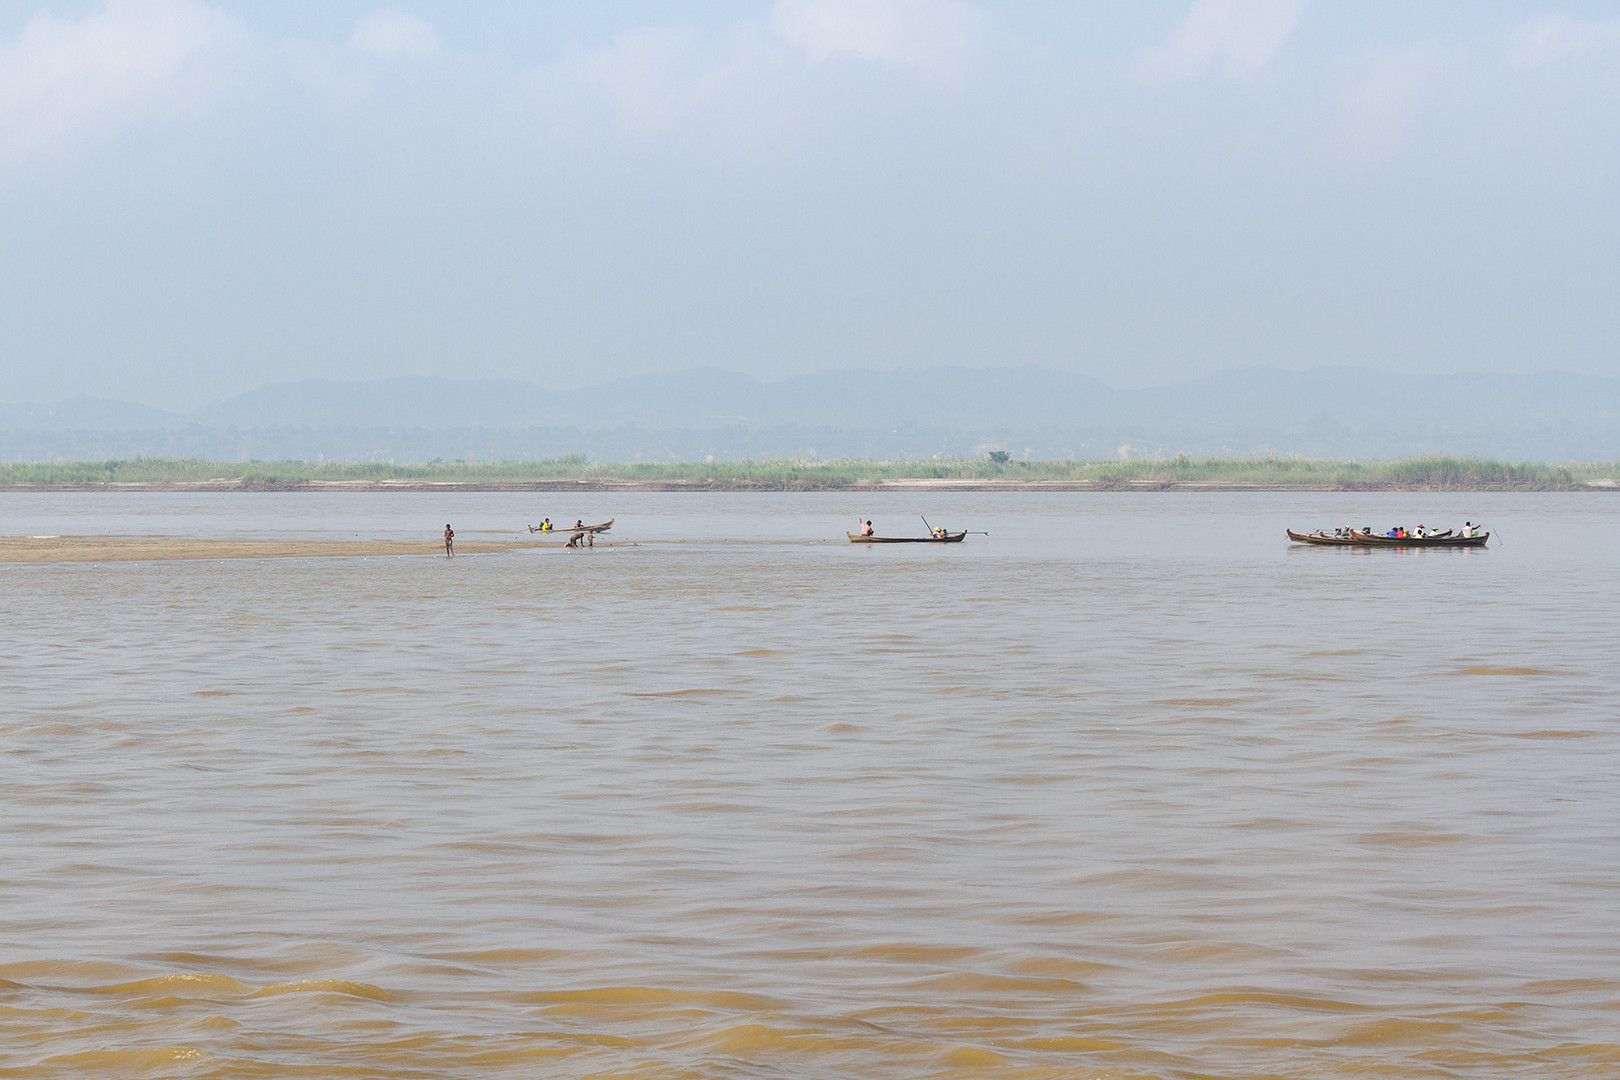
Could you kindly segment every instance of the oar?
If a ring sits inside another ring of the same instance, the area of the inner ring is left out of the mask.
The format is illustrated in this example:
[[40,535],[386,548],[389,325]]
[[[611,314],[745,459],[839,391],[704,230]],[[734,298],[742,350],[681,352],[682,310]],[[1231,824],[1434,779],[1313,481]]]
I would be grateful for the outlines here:
[[926,528],[931,536],[933,532],[927,521],[925,516],[919,515],[924,522]]

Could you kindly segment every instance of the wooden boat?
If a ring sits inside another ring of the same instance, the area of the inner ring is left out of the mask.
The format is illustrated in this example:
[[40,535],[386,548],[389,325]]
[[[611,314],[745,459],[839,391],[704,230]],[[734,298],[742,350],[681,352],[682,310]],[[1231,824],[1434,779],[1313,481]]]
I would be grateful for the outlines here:
[[566,533],[571,534],[576,532],[595,533],[604,532],[611,529],[615,519],[610,519],[606,522],[590,525],[585,525],[577,528],[570,526],[555,525],[549,530],[542,530],[540,526],[528,525],[529,532],[533,533],[545,531],[559,533]]
[[1290,529],[1287,533],[1289,539],[1294,542],[1324,546],[1377,547],[1485,547],[1490,535],[1488,532],[1475,536],[1464,536],[1448,534],[1433,536],[1388,537],[1352,530],[1349,536],[1333,536],[1320,532],[1309,534],[1297,533]]
[[1489,531],[1476,536],[1410,536],[1398,538],[1360,532],[1352,530],[1352,534],[1357,544],[1365,546],[1390,547],[1485,547],[1490,535]]
[[874,543],[881,544],[904,543],[960,543],[968,533],[964,531],[953,534],[948,533],[943,536],[915,537],[894,537],[864,536],[852,533],[846,533],[851,543]]
[[1288,537],[1292,542],[1329,546],[1361,546],[1353,538],[1342,535],[1328,535],[1320,531],[1310,534],[1297,533],[1291,530],[1287,530]]

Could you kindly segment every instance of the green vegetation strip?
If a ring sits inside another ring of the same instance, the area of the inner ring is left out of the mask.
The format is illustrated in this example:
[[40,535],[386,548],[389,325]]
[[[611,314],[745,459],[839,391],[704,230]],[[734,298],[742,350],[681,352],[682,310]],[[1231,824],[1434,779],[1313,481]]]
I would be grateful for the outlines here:
[[785,459],[694,463],[592,463],[577,455],[550,460],[477,464],[312,463],[299,461],[214,462],[196,459],[138,458],[125,460],[0,464],[0,488],[33,489],[185,485],[206,485],[238,490],[294,490],[331,484],[401,487],[447,484],[496,489],[578,484],[684,490],[837,490],[900,482],[982,483],[985,487],[1028,484],[1114,489],[1240,486],[1332,490],[1563,491],[1613,487],[1620,474],[1620,462],[1564,464],[1516,463],[1444,456],[1361,462],[1282,457],[1105,461],[998,461],[987,459],[938,459],[906,461]]

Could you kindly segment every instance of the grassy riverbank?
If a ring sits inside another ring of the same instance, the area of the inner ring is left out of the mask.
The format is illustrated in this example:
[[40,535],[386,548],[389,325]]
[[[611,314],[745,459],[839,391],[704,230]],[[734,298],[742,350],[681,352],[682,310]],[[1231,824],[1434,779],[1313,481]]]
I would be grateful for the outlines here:
[[266,490],[461,487],[489,490],[587,486],[653,490],[827,490],[895,486],[1111,489],[1264,488],[1313,490],[1566,491],[1613,487],[1620,476],[1620,463],[1516,463],[1439,456],[1377,462],[1338,461],[1289,458],[1004,462],[976,459],[806,461],[793,459],[692,463],[593,463],[574,457],[546,461],[491,464],[439,463],[412,466],[386,463],[232,462],[158,458],[52,463],[0,464],[0,489],[35,490],[202,487],[232,490]]

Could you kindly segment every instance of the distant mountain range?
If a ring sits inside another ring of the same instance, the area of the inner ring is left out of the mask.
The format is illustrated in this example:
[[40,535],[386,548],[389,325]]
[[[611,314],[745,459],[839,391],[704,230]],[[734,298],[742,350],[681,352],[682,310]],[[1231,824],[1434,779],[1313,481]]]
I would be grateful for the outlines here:
[[705,369],[627,378],[583,389],[552,392],[522,381],[401,378],[367,381],[308,380],[271,385],[182,414],[136,404],[81,396],[47,404],[0,405],[0,457],[11,460],[159,456],[414,461],[536,459],[580,452],[598,460],[682,460],[779,456],[846,457],[972,456],[996,447],[1033,458],[1284,454],[1371,459],[1441,452],[1523,460],[1608,460],[1620,458],[1620,379],[1574,375],[1417,375],[1348,368],[1233,370],[1174,387],[1126,390],[1080,375],[1022,366],[1009,369],[934,368],[893,371],[833,371],[768,382],[729,372]]

